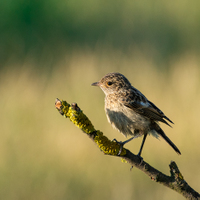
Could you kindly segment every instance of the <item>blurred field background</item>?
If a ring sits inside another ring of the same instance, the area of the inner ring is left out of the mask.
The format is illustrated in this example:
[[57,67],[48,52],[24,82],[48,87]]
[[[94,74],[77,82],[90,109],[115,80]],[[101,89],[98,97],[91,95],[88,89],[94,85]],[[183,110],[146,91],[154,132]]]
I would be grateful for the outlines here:
[[[0,1],[0,89],[1,93],[0,138],[0,199],[11,200],[21,200],[25,199],[36,200],[60,200],[83,199],[92,200],[109,199],[113,200],[146,199],[162,200],[175,199],[183,199],[183,197],[167,188],[152,181],[145,175],[138,170],[133,168],[130,173],[130,166],[113,157],[103,155],[89,139],[67,119],[61,117],[54,107],[55,98],[64,99],[69,103],[76,102],[93,123],[96,129],[100,129],[111,139],[125,140],[126,139],[108,124],[104,111],[104,94],[99,88],[91,87],[91,83],[97,81],[108,72],[120,72],[126,76],[136,88],[140,90],[166,114],[175,124],[172,128],[162,125],[165,132],[183,154],[179,157],[164,140],[148,137],[143,152],[143,158],[153,166],[165,173],[169,174],[168,166],[171,160],[176,161],[186,181],[200,193],[200,151],[199,147],[200,131],[200,16],[199,8],[200,2],[196,0],[191,2],[183,0],[171,1],[133,1],[103,0],[87,1],[73,0],[64,1],[60,0],[54,1],[37,0],[33,1],[15,0],[4,1]],[[138,153],[142,138],[138,138],[125,146],[135,153]]]

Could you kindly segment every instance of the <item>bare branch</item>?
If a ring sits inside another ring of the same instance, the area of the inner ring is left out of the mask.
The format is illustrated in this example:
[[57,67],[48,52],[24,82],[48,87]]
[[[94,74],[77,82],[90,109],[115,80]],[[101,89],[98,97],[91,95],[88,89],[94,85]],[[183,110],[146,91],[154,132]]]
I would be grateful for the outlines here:
[[76,103],[69,104],[65,101],[61,101],[58,99],[56,99],[55,106],[58,111],[65,117],[70,119],[73,123],[85,133],[93,140],[104,154],[109,155],[116,156],[121,158],[128,162],[131,166],[139,169],[149,176],[152,180],[164,185],[165,186],[170,188],[183,195],[187,199],[196,200],[196,199],[200,200],[200,194],[190,187],[184,179],[175,162],[173,161],[169,164],[170,170],[170,176],[164,174],[147,163],[143,160],[142,164],[138,156],[134,154],[127,149],[123,148],[123,149],[120,155],[118,155],[120,148],[119,144],[115,142],[110,140],[100,131],[95,129],[91,122],[78,106]]

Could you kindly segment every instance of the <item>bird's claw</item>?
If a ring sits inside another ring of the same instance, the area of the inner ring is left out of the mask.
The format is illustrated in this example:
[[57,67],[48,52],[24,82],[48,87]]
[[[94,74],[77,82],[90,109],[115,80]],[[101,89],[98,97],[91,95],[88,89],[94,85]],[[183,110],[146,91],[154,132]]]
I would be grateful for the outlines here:
[[120,156],[121,152],[122,154],[123,147],[125,143],[120,141],[118,141],[115,139],[111,140],[114,141],[120,145],[120,147],[119,151],[117,155]]
[[113,142],[114,141],[118,143],[119,143],[115,138],[111,141]]
[[[120,156],[122,152],[124,144],[128,143],[127,142],[127,141],[124,142],[118,141],[115,139],[111,140],[114,141],[120,145],[120,149],[117,155]],[[140,155],[141,153],[140,151],[137,155],[138,159],[140,159],[140,163],[139,166],[143,163],[143,159]]]
[[138,153],[137,156],[140,160],[140,162],[139,167],[143,162],[143,157],[141,157]]

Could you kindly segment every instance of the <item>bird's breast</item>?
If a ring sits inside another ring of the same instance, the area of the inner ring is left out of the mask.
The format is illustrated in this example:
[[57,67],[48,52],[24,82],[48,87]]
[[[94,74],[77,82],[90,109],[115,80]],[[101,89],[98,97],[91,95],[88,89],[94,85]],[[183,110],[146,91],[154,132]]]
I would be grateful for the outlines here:
[[149,128],[150,120],[149,120],[146,118],[145,118],[131,109],[119,103],[111,104],[108,105],[108,102],[105,102],[105,109],[108,121],[112,124],[111,125],[119,131],[126,136],[129,135],[134,135],[138,134],[141,135],[145,133],[143,132],[148,132]]

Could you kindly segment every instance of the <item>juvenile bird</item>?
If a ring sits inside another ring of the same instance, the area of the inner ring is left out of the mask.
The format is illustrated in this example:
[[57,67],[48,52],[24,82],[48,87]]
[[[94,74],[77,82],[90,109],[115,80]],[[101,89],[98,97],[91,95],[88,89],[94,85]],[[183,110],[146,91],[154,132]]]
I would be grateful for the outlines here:
[[156,137],[162,136],[167,143],[179,154],[182,154],[179,150],[171,140],[166,136],[164,132],[160,127],[157,122],[162,122],[170,126],[168,122],[173,123],[165,114],[143,95],[140,91],[133,87],[126,77],[119,73],[110,73],[106,75],[98,82],[93,83],[92,86],[98,86],[102,89],[105,94],[105,110],[108,120],[114,128],[115,128],[125,136],[131,135],[133,137],[123,142],[118,142],[115,138],[114,140],[120,144],[119,156],[121,152],[123,145],[135,138],[143,135],[143,139],[138,155],[141,158],[142,149],[148,133]]

